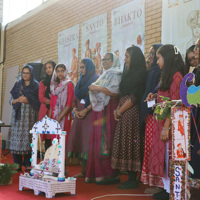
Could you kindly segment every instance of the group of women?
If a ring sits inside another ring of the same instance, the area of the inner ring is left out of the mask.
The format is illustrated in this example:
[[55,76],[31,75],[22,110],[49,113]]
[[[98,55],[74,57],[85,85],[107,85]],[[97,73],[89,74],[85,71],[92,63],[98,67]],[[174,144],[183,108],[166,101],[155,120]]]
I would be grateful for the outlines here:
[[[141,181],[145,184],[152,186],[157,186],[164,189],[152,197],[156,199],[169,199],[169,182],[168,172],[169,152],[171,149],[171,138],[170,134],[171,120],[167,118],[162,121],[156,121],[153,117],[153,109],[147,107],[147,101],[156,99],[158,103],[162,101],[160,96],[168,97],[172,100],[180,99],[179,89],[183,76],[187,73],[188,69],[184,64],[195,66],[196,81],[200,78],[199,73],[199,40],[196,46],[187,51],[185,64],[177,47],[172,45],[152,45],[148,58],[150,64],[147,72],[145,58],[140,48],[136,46],[132,46],[126,49],[125,58],[126,69],[122,73],[120,69],[118,59],[114,53],[106,53],[102,60],[104,71],[100,76],[96,73],[95,66],[91,59],[87,58],[82,59],[80,63],[80,77],[75,88],[68,75],[66,66],[62,64],[57,65],[52,61],[46,62],[45,67],[46,77],[39,83],[34,79],[33,68],[29,65],[25,65],[22,70],[22,79],[15,84],[11,92],[13,109],[12,114],[12,122],[10,144],[10,149],[13,154],[14,161],[22,166],[22,155],[24,155],[24,165],[30,166],[29,156],[30,152],[30,137],[29,130],[37,119],[38,110],[40,120],[46,115],[58,121],[63,129],[68,132],[66,151],[66,157],[79,157],[81,160],[82,168],[81,173],[74,176],[78,178],[85,178],[85,182],[95,182],[102,185],[112,184],[120,182],[120,172],[128,172],[128,180],[118,187],[124,189],[137,188],[139,181],[138,172],[141,172]],[[57,135],[42,137],[46,145],[46,150],[51,144],[51,140]],[[194,147],[199,145],[195,139],[196,134],[194,134]],[[200,160],[196,153],[194,150],[194,158]],[[195,109],[196,115],[198,119],[199,110]],[[74,119],[72,123],[72,109],[74,114]],[[196,165],[191,163],[193,167],[199,168]]]

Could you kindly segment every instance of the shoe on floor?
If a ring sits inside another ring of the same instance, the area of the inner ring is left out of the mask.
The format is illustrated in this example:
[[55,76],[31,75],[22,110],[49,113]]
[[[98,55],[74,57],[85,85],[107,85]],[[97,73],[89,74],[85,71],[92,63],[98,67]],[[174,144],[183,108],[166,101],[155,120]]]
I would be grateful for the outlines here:
[[153,199],[158,199],[157,196],[158,198],[160,194],[164,192],[166,192],[166,190],[163,190],[153,195],[152,196]]
[[155,194],[160,192],[163,191],[163,188],[155,187],[148,187],[150,188],[146,188],[144,192],[144,193],[149,194]]
[[119,178],[117,179],[109,179],[98,182],[96,182],[96,184],[101,185],[110,185],[120,183],[120,179]]
[[166,190],[164,190],[158,193],[153,195],[152,197],[153,199],[162,200],[169,200],[169,193],[166,192]]
[[81,173],[75,175],[72,177],[77,178],[85,178],[85,174]]
[[117,188],[122,189],[129,189],[138,188],[139,183],[135,181],[136,182],[132,181],[127,181],[123,183]]

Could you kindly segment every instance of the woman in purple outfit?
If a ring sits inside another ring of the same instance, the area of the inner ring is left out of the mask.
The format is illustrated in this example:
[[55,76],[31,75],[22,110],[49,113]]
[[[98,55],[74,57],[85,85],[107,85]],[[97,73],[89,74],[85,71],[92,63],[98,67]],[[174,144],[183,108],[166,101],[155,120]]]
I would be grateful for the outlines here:
[[99,75],[97,75],[95,70],[95,66],[91,59],[87,58],[85,58],[81,60],[80,67],[80,78],[75,88],[75,95],[72,106],[75,116],[68,142],[67,155],[68,159],[70,157],[78,157],[82,159],[82,169],[81,173],[78,174],[73,177],[80,178],[81,178],[85,177],[87,160],[88,158],[89,143],[90,139],[92,124],[92,114],[91,110],[92,110],[90,103],[89,96],[89,89],[88,87],[94,82],[95,82]]

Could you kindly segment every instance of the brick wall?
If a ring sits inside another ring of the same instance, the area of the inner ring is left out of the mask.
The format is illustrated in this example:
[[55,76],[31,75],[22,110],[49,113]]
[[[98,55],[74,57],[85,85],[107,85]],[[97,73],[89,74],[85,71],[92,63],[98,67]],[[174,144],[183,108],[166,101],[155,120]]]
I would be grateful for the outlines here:
[[[111,11],[113,9],[131,1],[132,0],[67,0],[58,0],[46,7],[43,9],[37,13],[15,25],[8,26],[6,46],[6,60],[4,64],[3,79],[3,87],[2,104],[4,96],[7,68],[18,65],[22,68],[25,63],[42,59],[43,63],[50,59],[57,61],[58,55],[57,44],[58,32],[66,29],[76,24],[80,24],[79,53],[79,58],[80,60],[81,46],[81,23],[86,20],[106,12],[108,13],[108,51],[111,51]],[[151,45],[157,43],[161,43],[161,22],[162,0],[146,0],[145,7],[145,38],[146,36],[145,45],[145,55],[147,52]]]

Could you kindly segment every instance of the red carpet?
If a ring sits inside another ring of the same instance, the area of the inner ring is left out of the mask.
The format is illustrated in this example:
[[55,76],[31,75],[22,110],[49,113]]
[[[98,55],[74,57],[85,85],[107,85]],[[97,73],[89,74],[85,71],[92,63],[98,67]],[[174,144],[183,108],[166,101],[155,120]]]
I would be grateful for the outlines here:
[[[73,200],[90,200],[96,197],[98,197],[110,194],[128,194],[132,195],[137,194],[144,194],[144,191],[146,187],[142,184],[139,185],[139,188],[135,189],[119,189],[116,187],[120,184],[110,185],[96,185],[95,183],[91,183],[89,184],[84,182],[84,179],[78,179],[76,183],[76,194],[75,196],[71,196],[67,194],[56,194],[56,199],[62,200],[66,199]],[[42,199],[46,199],[44,194],[38,196],[34,195],[34,194],[33,190],[28,189],[22,190],[24,191],[19,191],[19,176],[21,172],[14,175],[12,180],[12,184],[10,185],[6,185],[0,186],[0,200],[26,200],[33,199],[31,200]],[[141,197],[135,196],[109,196],[107,197],[102,197],[97,199],[100,200],[122,200],[120,199],[127,200],[133,199],[136,200],[149,200],[153,198],[149,196],[148,197],[142,196]],[[72,176],[80,172],[81,168],[80,166],[69,166],[67,167],[69,174],[69,176]],[[9,163],[13,163],[12,154],[7,154],[6,156],[2,156],[2,163],[8,162]],[[124,175],[122,176],[121,177],[121,181],[125,181],[128,177]],[[5,151],[2,152],[5,153]]]

